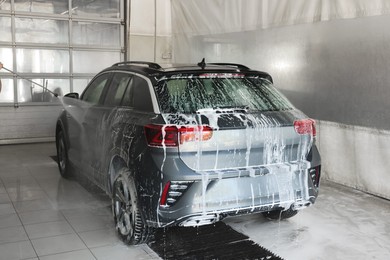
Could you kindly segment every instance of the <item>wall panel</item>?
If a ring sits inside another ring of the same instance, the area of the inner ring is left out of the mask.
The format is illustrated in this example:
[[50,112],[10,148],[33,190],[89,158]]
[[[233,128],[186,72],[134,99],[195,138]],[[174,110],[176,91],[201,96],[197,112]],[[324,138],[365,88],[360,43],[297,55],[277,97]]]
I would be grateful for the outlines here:
[[54,140],[55,130],[55,125],[56,121],[52,119],[57,118],[61,110],[60,106],[51,105],[47,106],[29,106],[16,108],[10,107],[0,107],[0,144],[19,142],[15,139],[46,140]]
[[[258,27],[253,30],[237,29],[244,17],[231,27],[222,23],[226,17],[240,15],[240,8],[226,9],[224,5],[242,3],[241,8],[245,7],[245,3],[230,0],[226,2],[212,1],[209,6],[200,5],[196,8],[190,9],[195,1],[173,1],[173,38],[174,60],[181,63],[198,62],[205,56],[207,62],[233,62],[246,64],[252,68],[269,72],[274,78],[276,86],[289,97],[296,106],[312,117],[323,120],[390,130],[390,103],[388,99],[390,92],[389,84],[390,80],[390,31],[387,26],[390,22],[390,15],[386,14],[389,10],[387,1],[354,2],[348,1],[337,8],[335,1],[326,1],[329,5],[320,10],[323,16],[327,13],[326,20],[316,20],[316,9],[311,7],[313,20],[301,18],[309,17],[305,10],[303,3],[309,5],[310,1],[301,1],[302,14],[295,10],[299,5],[295,6],[292,1],[263,1],[266,10],[276,8],[274,12],[268,13],[266,18],[254,21]],[[254,5],[260,17],[264,16],[258,5]],[[276,25],[265,29],[261,26],[271,23]],[[197,18],[205,18],[198,24],[194,23]],[[271,3],[284,3],[271,8]]]
[[319,121],[319,130],[318,143],[322,156],[323,174],[323,178],[351,187],[385,198],[390,199],[390,187],[388,184],[390,181],[390,176],[389,172],[390,166],[390,131],[384,130],[380,130],[364,127],[352,126],[326,121]]
[[172,0],[172,13],[174,62],[199,62],[204,56],[208,62],[224,62],[243,63],[254,69],[267,71],[273,76],[276,87],[286,94],[293,103],[311,117],[320,119],[318,143],[322,154],[324,178],[384,197],[390,198],[389,150],[390,110],[390,31],[387,27],[390,23],[390,1],[382,0],[365,1],[361,0],[274,0],[243,1],[237,0],[190,0],[184,1]]

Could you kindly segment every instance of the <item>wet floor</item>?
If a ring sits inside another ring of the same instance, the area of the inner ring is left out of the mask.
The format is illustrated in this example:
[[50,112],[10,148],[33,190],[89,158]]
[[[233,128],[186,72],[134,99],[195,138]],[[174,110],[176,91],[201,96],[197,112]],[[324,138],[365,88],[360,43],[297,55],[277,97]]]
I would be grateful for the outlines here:
[[390,259],[390,202],[380,198],[330,182],[323,182],[320,189],[320,195],[313,207],[303,210],[294,217],[285,221],[271,221],[255,216],[236,217],[224,221],[236,230],[248,236],[253,240],[284,258],[289,260],[302,259]]
[[390,202],[346,187],[328,182],[322,182],[320,195],[314,207],[303,210],[295,217],[284,221],[269,221],[259,214],[230,218],[214,226],[195,228],[175,228],[158,231],[155,240],[148,245],[134,246],[125,246],[116,235],[110,209],[110,200],[95,187],[77,179],[65,180],[60,177],[56,164],[52,157],[55,153],[54,143],[17,145],[0,146],[0,259],[183,259],[276,259],[280,258],[288,259],[390,259]]

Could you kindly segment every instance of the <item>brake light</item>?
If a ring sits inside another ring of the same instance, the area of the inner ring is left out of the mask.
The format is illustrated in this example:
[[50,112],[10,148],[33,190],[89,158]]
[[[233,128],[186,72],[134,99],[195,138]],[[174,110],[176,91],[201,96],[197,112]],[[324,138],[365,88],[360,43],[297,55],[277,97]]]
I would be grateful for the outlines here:
[[316,131],[315,120],[311,119],[307,118],[309,119],[303,119],[294,121],[294,128],[297,133],[301,135],[309,134],[313,136],[314,138],[316,135]]
[[152,125],[146,125],[145,128],[145,133],[147,141],[150,146],[164,146],[171,147],[178,146],[178,134],[177,127],[175,126]]
[[155,125],[145,125],[145,133],[148,145],[160,147],[164,146],[171,147],[175,147],[186,142],[201,141],[206,141],[211,139],[213,132],[212,128],[208,126],[183,126],[179,127],[175,126]]

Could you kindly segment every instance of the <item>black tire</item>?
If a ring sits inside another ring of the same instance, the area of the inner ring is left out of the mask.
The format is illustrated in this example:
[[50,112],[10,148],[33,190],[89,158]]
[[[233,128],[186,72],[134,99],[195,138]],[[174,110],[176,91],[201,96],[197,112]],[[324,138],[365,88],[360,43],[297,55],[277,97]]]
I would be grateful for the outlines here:
[[296,210],[294,210],[291,208],[288,209],[283,211],[281,210],[277,210],[265,212],[262,212],[263,216],[271,220],[281,220],[290,218],[296,215],[299,212]]
[[124,242],[130,245],[135,245],[145,243],[149,241],[153,234],[153,229],[146,225],[143,219],[138,205],[136,187],[134,180],[130,175],[130,172],[122,170],[116,179],[113,186],[113,192],[112,207],[116,229],[119,235]]
[[57,161],[60,173],[62,177],[67,178],[71,176],[72,174],[71,166],[68,157],[68,150],[63,130],[59,130],[57,133],[56,139],[57,157]]

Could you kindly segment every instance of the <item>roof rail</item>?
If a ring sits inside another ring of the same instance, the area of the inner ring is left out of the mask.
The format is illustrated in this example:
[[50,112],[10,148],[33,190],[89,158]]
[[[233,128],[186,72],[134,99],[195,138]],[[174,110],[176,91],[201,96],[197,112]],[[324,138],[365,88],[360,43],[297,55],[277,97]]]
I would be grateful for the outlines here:
[[246,66],[240,64],[230,63],[207,63],[210,65],[228,66],[236,67],[241,70],[250,70],[250,68]]
[[146,65],[150,68],[157,69],[157,70],[161,70],[162,68],[159,64],[151,62],[137,61],[124,61],[126,62],[121,62],[113,64],[112,66],[129,65]]

